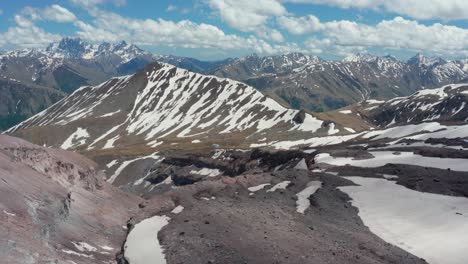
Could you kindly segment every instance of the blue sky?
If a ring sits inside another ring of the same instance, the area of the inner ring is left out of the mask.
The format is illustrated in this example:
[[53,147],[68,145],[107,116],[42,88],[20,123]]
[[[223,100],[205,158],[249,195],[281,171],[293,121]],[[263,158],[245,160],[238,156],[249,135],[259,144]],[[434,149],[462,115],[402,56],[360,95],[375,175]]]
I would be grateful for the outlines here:
[[332,59],[338,59],[353,53],[367,51],[380,55],[391,54],[403,59],[407,58],[418,52],[428,55],[439,55],[450,59],[468,57],[468,0],[355,0],[192,0],[61,0],[5,0],[0,3],[0,50],[28,47],[42,47],[65,36],[78,36],[94,43],[105,41],[114,42],[125,39],[155,53],[187,56],[208,60],[242,56],[254,52],[262,55],[277,54],[297,51]]

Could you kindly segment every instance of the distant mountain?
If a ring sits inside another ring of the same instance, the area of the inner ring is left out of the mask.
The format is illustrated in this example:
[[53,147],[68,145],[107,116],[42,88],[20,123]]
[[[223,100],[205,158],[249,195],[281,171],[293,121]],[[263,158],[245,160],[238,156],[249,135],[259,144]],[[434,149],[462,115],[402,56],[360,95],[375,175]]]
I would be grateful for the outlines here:
[[64,38],[60,42],[50,44],[46,49],[32,49],[16,50],[0,54],[0,78],[12,80],[20,82],[25,85],[31,84],[60,90],[67,93],[72,91],[81,86],[95,84],[103,81],[113,76],[132,73],[141,68],[145,65],[153,60],[153,55],[149,52],[143,50],[134,45],[128,44],[123,41],[116,44],[105,43],[97,44],[90,44],[78,38]]
[[310,56],[299,53],[289,53],[289,54],[274,56],[268,56],[262,57],[254,54],[237,59],[231,60],[231,62],[225,65],[220,65],[219,69],[214,70],[217,76],[239,80],[247,80],[250,78],[257,76],[266,76],[281,73],[289,73],[296,69],[300,68],[306,65],[315,64],[323,61],[318,56]]
[[0,130],[8,128],[35,114],[36,113],[45,109],[52,104],[65,96],[63,92],[53,89],[37,86],[27,86],[15,81],[5,80],[0,80]]
[[231,57],[223,60],[215,61],[202,61],[192,58],[188,57],[184,57],[169,55],[155,55],[154,58],[155,61],[164,62],[193,72],[202,73],[208,73],[213,71],[219,67],[230,63],[234,61]]
[[468,120],[468,83],[456,84],[448,85],[438,88],[421,90],[407,97],[400,97],[385,101],[368,100],[358,104],[355,112],[367,118],[377,126],[384,127],[414,123],[434,121],[452,124],[453,123],[466,123]]
[[296,109],[304,108],[313,111],[326,111],[335,109],[367,99],[388,99],[400,96],[407,96],[422,88],[434,88],[445,84],[463,82],[468,78],[468,67],[465,61],[446,61],[440,58],[427,58],[420,54],[417,55],[406,62],[402,62],[391,56],[380,57],[367,53],[361,53],[347,57],[340,61],[326,61],[319,58],[298,53],[285,54],[287,55],[260,57],[254,54],[236,60],[213,71],[214,75],[235,79],[246,83],[282,102]]
[[[109,43],[91,44],[79,38],[65,38],[58,42],[50,44],[46,49],[23,49],[0,53],[0,79],[3,91],[7,89],[3,84],[6,82],[34,89],[38,87],[42,89],[26,92],[17,92],[14,98],[5,94],[0,94],[5,103],[0,110],[0,116],[4,116],[6,121],[0,121],[0,131],[17,122],[36,113],[62,98],[64,94],[70,93],[82,86],[98,84],[112,77],[135,73],[149,63],[158,60],[183,67],[198,72],[210,71],[221,64],[231,62],[227,60],[218,62],[206,62],[193,59],[173,56],[155,55],[136,46],[122,41],[115,44]],[[19,106],[18,111],[24,114],[11,116],[11,110],[6,111]],[[54,96],[50,96],[50,89],[56,89]],[[30,98],[31,92],[39,96]],[[25,102],[31,102],[27,106]]]

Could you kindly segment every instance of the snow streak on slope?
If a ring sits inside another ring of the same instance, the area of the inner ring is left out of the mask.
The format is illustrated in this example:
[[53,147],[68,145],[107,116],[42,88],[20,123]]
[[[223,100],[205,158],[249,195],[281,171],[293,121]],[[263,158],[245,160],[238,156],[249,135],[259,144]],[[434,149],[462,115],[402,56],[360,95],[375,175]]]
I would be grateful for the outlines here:
[[307,187],[300,192],[296,194],[297,198],[296,205],[296,211],[299,213],[304,214],[305,211],[309,208],[310,204],[310,202],[309,197],[315,193],[318,189],[322,187],[322,182],[318,181],[312,181],[307,184]]
[[[297,113],[296,110],[286,109],[273,100],[264,96],[253,88],[235,81],[196,74],[164,63],[161,68],[148,74],[148,82],[146,86],[138,95],[135,101],[134,107],[129,115],[129,125],[127,129],[128,133],[146,134],[146,140],[152,139],[156,136],[162,137],[178,131],[177,136],[182,137],[192,136],[201,132],[214,125],[222,128],[221,133],[227,133],[252,128],[259,132],[279,124],[290,122]],[[296,129],[312,132],[320,128],[322,122],[308,116],[303,124],[299,125],[291,124]]]
[[67,139],[61,146],[62,149],[68,149],[82,145],[86,142],[86,138],[89,137],[87,130],[80,127],[78,127],[76,131],[67,138]]
[[[29,127],[44,127],[44,130],[55,129],[59,126],[67,126],[74,130],[78,127],[86,127],[90,135],[85,144],[90,149],[113,147],[116,140],[123,141],[125,137],[134,139],[141,138],[150,146],[155,140],[169,136],[180,138],[215,135],[219,136],[227,133],[244,132],[250,135],[271,130],[288,135],[292,133],[306,133],[310,135],[321,128],[323,122],[309,114],[305,115],[302,122],[293,121],[300,111],[286,108],[249,86],[232,80],[198,74],[163,63],[153,63],[136,75],[114,78],[96,87],[82,87],[71,95],[45,111],[9,130],[9,134]],[[47,142],[52,146],[57,142]]]

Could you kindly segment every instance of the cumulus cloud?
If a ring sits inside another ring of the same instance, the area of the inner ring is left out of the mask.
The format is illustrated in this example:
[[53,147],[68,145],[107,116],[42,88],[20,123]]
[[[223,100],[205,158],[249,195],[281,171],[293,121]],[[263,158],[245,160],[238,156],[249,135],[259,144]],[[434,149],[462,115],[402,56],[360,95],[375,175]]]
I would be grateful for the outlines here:
[[223,21],[233,28],[243,32],[254,32],[257,36],[266,40],[277,42],[284,42],[284,37],[278,29],[271,28],[267,25],[269,21],[273,17],[287,14],[287,12],[283,5],[276,0],[259,0],[255,1],[247,0],[206,0],[208,4]]
[[[16,24],[0,35],[0,46],[13,45],[21,47],[42,46],[61,37],[57,35],[49,33],[35,25],[35,21],[46,20],[72,24],[77,27],[76,35],[94,42],[126,40],[141,45],[180,48],[191,48],[232,52],[253,52],[265,54],[285,53],[295,51],[321,54],[346,55],[370,49],[397,50],[414,51],[455,57],[468,56],[468,29],[436,23],[428,25],[414,20],[397,17],[371,25],[347,20],[323,22],[313,15],[295,17],[288,13],[280,3],[275,0],[262,0],[255,2],[244,0],[207,0],[223,21],[247,34],[227,34],[219,27],[205,23],[198,23],[188,20],[174,21],[163,19],[141,19],[126,17],[110,11],[105,11],[98,6],[88,6],[92,4],[98,5],[110,0],[71,0],[82,4],[92,18],[90,21],[82,21],[69,10],[59,5],[54,5],[43,8],[25,8],[13,18]],[[285,32],[295,35],[301,35],[302,44],[291,43],[285,40]],[[348,1],[348,7],[360,6],[365,9],[371,1],[366,0]],[[169,5],[168,11],[174,10],[181,11],[178,7]],[[341,0],[332,0],[339,4]]]
[[280,27],[284,29],[293,34],[298,35],[315,32],[322,29],[322,25],[317,17],[311,15],[301,17],[290,17],[282,16],[277,18],[277,22]]
[[177,6],[173,5],[169,5],[166,9],[166,11],[171,12],[169,11],[174,11],[178,9]]
[[89,8],[94,8],[98,5],[103,4],[108,2],[120,7],[126,5],[127,1],[128,0],[70,0],[72,3],[78,6]]
[[0,33],[0,47],[11,45],[16,47],[27,48],[41,47],[50,43],[50,42],[59,40],[61,36],[47,32],[41,28],[37,27],[32,21],[20,15],[16,15],[15,18],[16,25],[12,27],[8,28],[7,32]]
[[63,23],[67,22],[71,22],[76,20],[76,16],[71,12],[69,10],[58,5],[53,5],[43,10],[42,11],[42,15],[43,19],[46,19],[54,21]]
[[284,36],[282,35],[280,31],[266,27],[262,27],[258,29],[255,32],[258,36],[264,39],[276,42],[284,42],[285,40]]
[[468,1],[464,0],[413,0],[409,1],[405,0],[282,0],[282,2],[310,3],[315,4],[323,4],[343,8],[353,8],[364,9],[381,10],[411,17],[417,19],[440,19],[445,21],[452,20],[459,20],[468,19]]
[[173,5],[169,5],[166,9],[166,12],[170,12],[177,11],[181,13],[182,14],[186,14],[190,13],[190,9],[188,8],[180,8],[177,6]]
[[[401,17],[397,17],[391,20],[384,20],[374,26],[363,24],[345,20],[319,23],[321,38],[311,37],[304,43],[309,49],[317,51],[323,50],[335,52],[334,54],[354,52],[369,48],[375,48],[420,51],[442,55],[463,56],[468,56],[468,30],[454,26],[450,26],[437,23],[430,25],[421,24],[416,21],[405,19]],[[310,27],[309,25],[303,25],[304,29]],[[344,52],[336,52],[340,50]]]
[[77,18],[73,13],[67,9],[55,4],[51,6],[44,8],[37,8],[27,7],[22,10],[21,15],[27,17],[32,20],[45,20],[57,22],[61,23],[74,22]]
[[[210,24],[200,23],[196,23],[188,20],[184,20],[176,22],[159,18],[155,20],[151,19],[137,19],[125,17],[112,12],[96,9],[89,12],[94,18],[92,24],[81,22],[81,21],[74,24],[79,27],[77,35],[92,41],[115,41],[125,39],[137,44],[143,45],[177,47],[188,48],[199,48],[229,50],[245,50],[265,54],[277,53],[285,51],[291,51],[298,48],[297,45],[287,43],[282,45],[273,45],[265,41],[254,36],[243,37],[233,34],[226,34],[219,28]],[[283,40],[283,37],[280,32],[276,30],[265,32],[270,39]]]
[[270,17],[283,15],[287,13],[285,8],[277,0],[259,0],[255,1],[249,0],[207,0],[210,7],[215,10],[222,20],[235,29],[246,32],[254,32],[260,27],[264,26],[267,21]]

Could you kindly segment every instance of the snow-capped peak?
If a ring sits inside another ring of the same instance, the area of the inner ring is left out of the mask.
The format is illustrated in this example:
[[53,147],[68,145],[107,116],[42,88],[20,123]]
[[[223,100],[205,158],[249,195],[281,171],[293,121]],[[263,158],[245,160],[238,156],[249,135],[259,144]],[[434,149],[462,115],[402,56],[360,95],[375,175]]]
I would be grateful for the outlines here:
[[358,53],[354,55],[351,55],[346,57],[341,61],[346,62],[362,62],[362,61],[366,62],[375,61],[378,57],[374,55],[367,52],[361,52],[363,53]]
[[410,64],[420,66],[429,67],[440,64],[445,64],[447,61],[439,57],[427,57],[421,54],[422,53],[417,53],[416,55],[409,59],[407,63]]
[[76,38],[66,37],[58,42],[50,44],[46,49],[45,52],[57,58],[83,58],[87,54],[92,53],[95,51],[93,46],[86,42],[80,38]]
[[87,59],[85,60],[93,59],[99,56],[104,55],[114,54],[122,58],[123,61],[126,62],[141,54],[145,54],[145,51],[134,45],[123,41],[116,44],[105,42],[98,44],[91,44],[80,38],[65,37],[60,41],[49,45],[44,52],[54,58],[81,59]]

